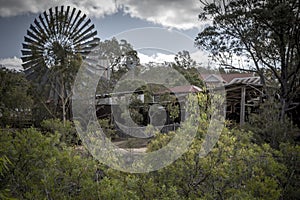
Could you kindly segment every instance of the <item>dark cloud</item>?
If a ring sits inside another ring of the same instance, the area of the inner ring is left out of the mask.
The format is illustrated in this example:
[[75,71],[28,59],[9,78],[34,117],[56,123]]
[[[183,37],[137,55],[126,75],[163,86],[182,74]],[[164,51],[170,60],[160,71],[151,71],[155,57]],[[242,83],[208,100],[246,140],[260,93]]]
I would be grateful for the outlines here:
[[200,9],[200,5],[199,1],[195,0],[150,0],[152,1],[144,0],[126,0],[125,11],[133,17],[137,17],[168,27],[183,29],[199,28],[200,24],[198,20],[198,16]]
[[80,9],[91,17],[102,17],[117,12],[118,9],[124,9],[125,12],[131,16],[145,20],[168,27],[181,29],[185,30],[193,28],[197,28],[201,25],[197,18],[200,10],[200,4],[198,0],[124,0],[120,1],[116,0],[66,0],[59,1],[55,0],[0,0],[0,16],[7,17],[30,13],[38,13],[48,9],[51,7],[62,5],[69,5]]
[[99,17],[116,12],[115,0],[64,0],[60,1],[56,0],[6,0],[0,0],[0,16],[5,17],[15,16],[28,13],[38,13],[48,9],[52,7],[63,5],[69,5],[80,9],[87,14],[91,16]]

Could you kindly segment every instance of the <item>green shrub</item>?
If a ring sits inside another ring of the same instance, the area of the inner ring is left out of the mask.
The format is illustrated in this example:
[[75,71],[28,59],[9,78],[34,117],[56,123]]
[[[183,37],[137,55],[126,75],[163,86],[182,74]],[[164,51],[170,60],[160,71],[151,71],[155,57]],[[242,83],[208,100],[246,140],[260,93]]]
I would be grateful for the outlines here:
[[53,133],[58,133],[60,136],[60,140],[68,145],[69,145],[73,146],[78,144],[79,142],[79,138],[77,134],[77,132],[73,123],[69,121],[66,121],[65,124],[60,120],[58,119],[49,119],[41,122],[41,128],[42,132],[50,133],[55,134]]

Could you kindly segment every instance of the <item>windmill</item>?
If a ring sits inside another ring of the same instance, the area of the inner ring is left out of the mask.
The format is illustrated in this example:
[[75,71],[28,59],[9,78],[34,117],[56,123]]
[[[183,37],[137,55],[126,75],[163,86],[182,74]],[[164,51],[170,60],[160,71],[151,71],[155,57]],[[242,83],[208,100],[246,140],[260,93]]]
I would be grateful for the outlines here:
[[95,27],[83,12],[74,8],[61,6],[61,7],[50,8],[39,15],[30,26],[24,39],[22,54],[23,67],[26,77],[34,83],[39,94],[43,94],[47,100],[42,102],[47,108],[47,103],[52,104],[52,111],[57,118],[57,113],[61,112],[64,122],[66,117],[70,116],[68,107],[70,107],[71,85],[82,60],[86,58],[91,51],[98,45],[100,39],[96,37],[97,33]]

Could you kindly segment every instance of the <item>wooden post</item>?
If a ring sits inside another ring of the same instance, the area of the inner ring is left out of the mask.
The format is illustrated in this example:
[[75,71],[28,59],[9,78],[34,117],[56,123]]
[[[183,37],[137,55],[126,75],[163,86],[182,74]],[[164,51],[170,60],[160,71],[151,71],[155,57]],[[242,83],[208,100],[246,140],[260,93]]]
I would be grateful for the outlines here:
[[243,125],[245,121],[245,101],[246,91],[246,87],[244,86],[242,86],[241,91],[241,95],[240,110],[240,125]]

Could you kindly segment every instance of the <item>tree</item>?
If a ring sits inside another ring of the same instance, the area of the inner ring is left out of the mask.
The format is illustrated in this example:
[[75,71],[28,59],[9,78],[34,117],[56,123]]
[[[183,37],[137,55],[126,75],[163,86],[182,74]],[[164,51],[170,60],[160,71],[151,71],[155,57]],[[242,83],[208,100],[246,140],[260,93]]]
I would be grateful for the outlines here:
[[[212,19],[212,24],[199,33],[196,39],[196,45],[200,48],[210,51],[213,56],[222,65],[232,69],[242,69],[233,63],[237,58],[246,59],[246,63],[250,63],[249,68],[241,68],[246,71],[256,72],[261,78],[262,82],[265,86],[268,79],[276,80],[276,84],[279,85],[279,92],[281,105],[280,120],[284,121],[287,111],[295,108],[295,105],[299,107],[299,102],[294,102],[300,90],[299,84],[300,74],[300,38],[299,36],[300,4],[298,0],[288,0],[284,1],[278,0],[227,0],[211,1],[199,0],[204,7],[199,16],[200,20]],[[266,75],[271,71],[271,77]]]
[[174,58],[177,65],[183,67],[185,69],[192,67],[195,67],[196,63],[190,56],[189,52],[185,50],[178,52],[175,56],[175,58]]
[[29,93],[30,93],[30,84],[22,73],[10,71],[5,69],[0,69],[0,126],[8,126],[6,125],[15,126],[19,126],[26,125],[28,122],[30,125],[32,115],[31,111],[33,104],[32,98]]
[[132,45],[125,40],[118,41],[115,37],[110,40],[106,40],[99,43],[99,50],[100,54],[99,59],[107,61],[107,66],[103,66],[107,72],[107,77],[104,77],[99,81],[97,89],[97,93],[108,93],[112,91],[116,83],[121,77],[124,74],[130,69],[137,67],[140,63],[137,53],[138,52],[133,49]]
[[100,53],[100,59],[106,59],[109,61],[110,67],[113,71],[115,71],[125,67],[126,68],[131,68],[137,66],[139,63],[139,59],[137,56],[137,52],[133,49],[132,45],[125,40],[123,39],[119,41],[114,37],[110,40],[106,40],[102,42],[101,41],[99,45],[100,47],[99,51]]
[[199,77],[199,72],[196,65],[196,61],[194,61],[191,57],[189,52],[185,50],[181,51],[176,54],[174,59],[175,61],[173,64],[173,68],[183,75],[190,84],[193,85],[200,87],[204,86],[203,85],[203,83]]
[[[188,84],[194,85],[199,87],[203,87],[204,86],[203,82],[200,78],[199,76],[199,72],[196,67],[191,67],[186,69],[184,68],[180,65],[173,65],[173,68],[179,72],[179,73],[183,75],[185,79],[190,83]],[[180,84],[180,82],[182,80],[178,80]]]

